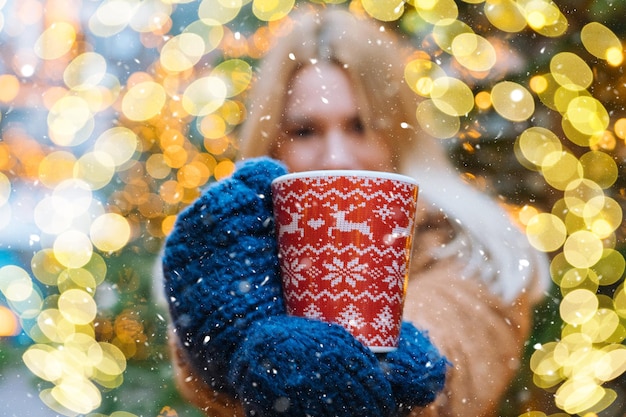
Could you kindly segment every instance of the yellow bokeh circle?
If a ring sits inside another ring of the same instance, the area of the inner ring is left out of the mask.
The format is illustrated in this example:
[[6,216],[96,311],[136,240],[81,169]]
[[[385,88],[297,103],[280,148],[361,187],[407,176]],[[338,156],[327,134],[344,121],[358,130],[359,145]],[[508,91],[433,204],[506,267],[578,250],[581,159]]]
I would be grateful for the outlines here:
[[166,98],[166,94],[163,86],[156,82],[152,81],[144,81],[131,87],[124,96],[122,102],[122,111],[127,118],[133,121],[145,121],[159,115],[165,104]]
[[53,245],[54,255],[58,262],[63,265],[70,268],[79,268],[88,263],[91,258],[93,251],[92,243],[87,235],[77,230],[69,230],[59,235],[55,240]]
[[76,325],[84,325],[92,322],[96,316],[97,308],[95,301],[89,292],[79,289],[71,289],[62,293],[58,300],[58,308],[60,312],[66,320]]
[[585,289],[579,289],[571,292],[564,296],[559,308],[560,314],[563,320],[568,323],[574,325],[580,325],[590,320],[597,313],[598,305],[598,299],[594,293]]
[[555,251],[561,247],[565,241],[566,237],[566,227],[562,220],[553,214],[545,213],[540,213],[530,219],[526,227],[526,233],[529,241],[536,249],[546,252],[550,252]]
[[131,232],[130,226],[127,220],[122,216],[116,213],[107,213],[100,216],[93,221],[90,230],[90,237],[95,247],[104,252],[112,252],[117,251],[124,247],[128,242],[130,238]]
[[590,231],[581,230],[571,234],[566,240],[563,247],[563,252],[568,262],[573,266],[579,268],[589,268],[593,266],[601,259],[603,252],[603,244],[599,237]]

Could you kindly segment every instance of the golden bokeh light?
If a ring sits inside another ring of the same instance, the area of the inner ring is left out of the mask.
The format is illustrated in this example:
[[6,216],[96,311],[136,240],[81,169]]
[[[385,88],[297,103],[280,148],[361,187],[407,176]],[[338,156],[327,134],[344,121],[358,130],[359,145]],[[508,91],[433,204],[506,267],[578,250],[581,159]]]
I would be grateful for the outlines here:
[[446,77],[441,77],[434,80],[430,93],[433,104],[442,112],[451,116],[461,116],[470,112],[474,106],[474,96],[470,88],[464,83],[456,78]]
[[127,244],[130,238],[131,230],[127,220],[121,215],[114,213],[106,213],[93,220],[90,229],[90,237],[95,247],[104,252],[114,252],[119,250]]
[[520,32],[525,29],[527,25],[527,21],[522,8],[518,2],[513,0],[485,0],[485,14],[490,23],[499,29],[505,32],[516,33]]
[[590,320],[596,314],[598,306],[598,300],[596,296],[593,292],[583,289],[575,290],[567,294],[563,299],[559,307],[561,316],[565,322],[575,325],[580,325]]
[[11,194],[11,184],[9,179],[4,173],[0,172],[0,206],[2,206],[6,204],[9,200],[9,198]]
[[364,9],[372,16],[381,21],[394,21],[401,17],[404,12],[404,1],[394,0],[362,0],[361,2]]
[[[291,11],[295,4],[295,0],[252,0],[253,7],[252,10],[255,16],[259,19],[265,21],[275,21],[284,18]],[[396,2],[396,0],[390,0]]]
[[214,173],[215,179],[218,180],[228,177],[234,172],[235,165],[231,160],[225,160],[220,162],[215,166]]
[[0,77],[0,102],[8,103],[15,99],[19,93],[20,89],[20,83],[17,77],[13,75],[9,74],[2,74]]
[[603,132],[609,126],[609,117],[608,113],[602,104],[596,99],[592,97],[581,96],[572,99],[567,106],[566,117],[576,130],[584,134],[591,135],[597,134]]
[[562,152],[553,152],[547,155],[545,159],[542,162],[541,171],[547,183],[557,190],[565,190],[572,181],[576,181],[582,178],[584,173],[579,160],[572,154],[563,150]]
[[115,161],[107,152],[97,151],[94,151],[83,154],[78,160],[74,166],[73,175],[74,177],[87,183],[92,190],[98,190],[104,187],[110,183],[115,173]]
[[595,234],[589,231],[579,230],[569,235],[564,244],[564,252],[566,260],[573,266],[579,268],[590,268],[600,260],[603,253],[603,245],[601,239]]
[[230,98],[238,95],[244,92],[248,88],[252,78],[252,68],[246,61],[239,59],[231,59],[217,65],[211,72],[211,76],[219,79],[223,81],[226,88],[226,92],[225,97]]
[[[622,277],[626,269],[626,262],[618,251],[609,248],[604,250],[602,257],[599,262],[594,265],[592,269],[597,274],[600,284],[605,286],[617,283]],[[615,311],[619,313],[617,309]]]
[[[208,16],[204,16],[203,9],[199,9],[198,13],[201,19],[193,22],[184,29],[183,33],[193,34],[202,39],[204,48],[203,55],[204,55],[216,49],[224,37],[224,27],[219,21],[219,16],[210,13]],[[232,2],[229,4],[236,4],[236,2]],[[200,7],[205,3],[203,2]]]
[[85,289],[91,294],[99,284],[96,280],[95,276],[86,268],[73,268],[71,269],[66,269],[58,275],[57,285],[62,293],[71,289]]
[[124,96],[122,104],[122,109],[124,113],[130,120],[137,121],[144,121],[152,118],[158,115],[162,110],[166,100],[166,93],[161,85],[152,81],[145,81],[132,86]]
[[59,313],[69,322],[78,325],[83,325],[91,323],[96,316],[97,308],[95,301],[89,293],[80,289],[69,289],[69,290],[62,292],[59,298],[58,303]]
[[566,237],[566,228],[562,220],[552,214],[546,213],[539,213],[531,218],[526,225],[526,233],[531,244],[539,250],[546,252],[551,252],[555,251],[561,247],[565,241]]
[[489,71],[496,63],[496,51],[492,44],[484,37],[471,33],[463,33],[455,37],[451,45],[451,52],[460,64],[469,70],[478,72]]
[[97,36],[106,37],[114,36],[123,30],[129,23],[134,13],[135,5],[139,2],[134,1],[114,0],[102,2],[89,20],[88,25],[90,32]]
[[54,22],[40,35],[35,44],[34,50],[37,55],[44,59],[56,59],[68,53],[76,40],[76,33],[75,29],[70,23],[64,22]]
[[441,67],[432,61],[424,59],[416,59],[411,61],[405,66],[404,73],[405,78],[410,88],[419,95],[425,97],[429,97],[433,87],[434,81],[447,76]]
[[[420,103],[416,112],[417,119],[421,127],[427,134],[440,139],[450,138],[456,135],[460,128],[460,120],[458,116],[448,114],[440,110],[433,100],[425,100]],[[453,107],[450,107],[451,111],[455,111]],[[447,104],[446,102],[442,102],[439,104]]]
[[139,142],[136,134],[131,130],[125,127],[113,127],[102,133],[96,140],[94,146],[94,151],[109,155],[112,158],[114,166],[119,167],[131,160],[138,147]]
[[[37,327],[43,338],[38,340],[40,342],[48,341],[54,343],[61,343],[76,332],[76,325],[70,321],[56,308],[50,308],[42,311],[37,318]],[[57,379],[50,376],[49,375],[48,380]],[[58,370],[56,367],[52,369]],[[33,333],[32,328],[30,333]]]
[[551,130],[541,127],[532,127],[525,130],[516,140],[516,155],[521,164],[530,169],[540,169],[540,167],[547,166],[556,162],[554,155],[560,155],[562,151],[562,145],[560,140]]
[[129,21],[129,26],[139,33],[159,33],[169,28],[171,24],[170,16],[173,11],[173,7],[170,1],[164,1],[160,2],[141,2],[137,4]]
[[[432,34],[434,40],[440,48],[450,54],[455,54],[453,47],[455,40],[462,35],[475,35],[474,32],[468,24],[456,19],[442,19],[434,24]],[[461,50],[457,48],[457,52],[464,56],[471,55],[476,49],[477,43],[476,39],[472,44],[471,40],[465,40],[470,42],[470,50]]]
[[598,58],[603,59],[609,59],[611,55],[614,55],[611,60],[612,65],[618,64],[622,61],[617,59],[617,57],[622,58],[622,44],[619,38],[608,28],[600,22],[590,22],[581,29],[580,36],[582,42],[587,51]]
[[161,51],[160,58],[161,65],[167,70],[173,72],[181,72],[191,69],[200,59],[205,53],[206,49],[204,39],[200,36],[194,33],[183,33],[168,40],[163,47]]
[[589,87],[593,80],[593,74],[591,69],[582,58],[575,54],[570,52],[561,52],[552,57],[550,64],[551,73],[554,78],[561,86],[574,90],[583,90]]
[[[453,20],[457,19],[459,11],[456,3],[452,0],[415,0],[413,3],[416,10],[420,17],[429,23],[436,24],[444,20]],[[386,6],[390,8],[390,12],[397,9],[401,1],[387,1]],[[377,17],[374,13],[372,16]]]
[[[184,20],[177,13],[193,3],[189,0],[111,0],[98,2],[83,23],[67,3],[54,0],[47,9],[37,1],[22,2],[15,20],[40,31],[29,37],[29,45],[17,47],[0,78],[0,103],[15,110],[26,104],[45,113],[41,133],[29,135],[14,126],[5,130],[0,144],[0,230],[10,226],[22,209],[15,193],[22,181],[37,186],[30,205],[36,231],[30,235],[30,268],[14,265],[0,267],[0,289],[8,307],[0,306],[0,337],[23,331],[33,342],[22,358],[32,373],[49,384],[41,388],[40,399],[58,414],[104,416],[94,412],[103,402],[103,394],[123,385],[127,361],[149,358],[151,330],[135,306],[117,311],[114,317],[104,317],[100,303],[140,287],[135,272],[118,272],[115,257],[143,251],[157,257],[161,241],[172,229],[178,212],[196,198],[205,185],[231,176],[238,147],[236,133],[247,114],[245,96],[255,77],[256,63],[271,46],[271,38],[290,25],[288,14],[295,8],[295,0],[201,0]],[[560,334],[552,340],[539,340],[529,362],[534,384],[552,393],[556,406],[564,411],[550,417],[578,414],[593,417],[615,401],[617,393],[605,384],[626,372],[626,291],[622,283],[626,265],[622,252],[624,187],[620,171],[626,137],[626,117],[619,104],[624,82],[618,73],[624,59],[622,41],[607,23],[589,22],[577,27],[581,36],[572,42],[571,8],[548,0],[415,0],[349,1],[351,12],[373,16],[385,31],[397,26],[407,31],[420,49],[404,67],[404,80],[421,101],[415,116],[424,133],[437,138],[459,140],[467,153],[482,152],[480,140],[489,136],[498,146],[510,140],[517,161],[534,175],[531,189],[541,182],[551,195],[546,207],[534,201],[511,209],[533,246],[551,256],[551,274],[559,293]],[[544,45],[524,72],[515,73],[515,59],[530,35]],[[8,3],[0,0],[0,31],[12,38],[24,30],[9,22]],[[100,42],[124,42],[132,37],[138,49],[121,50],[101,50]],[[492,133],[482,116],[496,118],[497,133]],[[528,410],[523,417],[548,417],[544,412]],[[494,41],[498,30],[507,40],[505,48]],[[135,417],[130,413],[116,410],[110,417]],[[11,112],[2,112],[0,122],[10,124]],[[462,14],[469,11],[481,15],[475,22]],[[322,3],[349,3],[335,0]]]
[[88,236],[84,233],[77,230],[69,230],[60,234],[55,240],[53,245],[54,255],[59,262],[63,265],[70,268],[78,268],[82,267],[89,262],[93,252],[93,246]]
[[494,109],[502,116],[507,119],[513,121],[523,121],[529,119],[533,114],[535,110],[535,106],[533,98],[526,88],[516,83],[509,81],[504,81],[497,84],[492,88],[491,97]]
[[6,337],[15,336],[20,332],[21,328],[19,324],[18,319],[15,314],[12,310],[4,306],[0,306],[0,337]]
[[215,112],[224,102],[228,93],[228,88],[224,80],[219,77],[213,76],[207,76],[193,81],[184,91],[182,99],[183,108],[191,115],[200,116],[206,115]]
[[68,95],[55,102],[48,115],[48,123],[51,139],[57,145],[66,147],[79,145],[85,142],[89,137],[93,131],[94,125],[93,115],[89,108],[88,102],[81,97]]
[[73,171],[76,158],[73,154],[67,151],[58,150],[45,156],[39,165],[39,178],[47,187],[52,188],[57,184],[69,178],[73,178]]
[[171,172],[171,168],[166,162],[163,154],[152,154],[146,162],[146,169],[148,173],[152,178],[159,179],[163,179],[167,177]]
[[68,88],[79,91],[94,88],[99,85],[106,75],[107,65],[105,58],[101,55],[93,52],[86,52],[73,59],[64,70],[63,77],[65,83]]
[[202,0],[198,7],[198,15],[201,20],[211,19],[216,22],[216,26],[220,26],[226,24],[236,18],[240,11],[244,3],[240,0],[229,1],[219,0]]
[[589,216],[593,216],[601,210],[604,205],[604,194],[602,189],[599,185],[592,181],[587,179],[577,179],[568,183],[564,190],[563,197],[563,201],[570,212],[582,218],[584,213]]
[[33,290],[32,280],[26,271],[18,266],[12,265],[7,265],[0,268],[0,290],[2,293],[8,300],[16,302],[22,301],[30,297]]
[[597,184],[603,189],[611,188],[618,179],[619,171],[618,167],[615,161],[611,156],[604,152],[594,150],[581,155],[579,159],[584,171],[584,177],[595,182]]

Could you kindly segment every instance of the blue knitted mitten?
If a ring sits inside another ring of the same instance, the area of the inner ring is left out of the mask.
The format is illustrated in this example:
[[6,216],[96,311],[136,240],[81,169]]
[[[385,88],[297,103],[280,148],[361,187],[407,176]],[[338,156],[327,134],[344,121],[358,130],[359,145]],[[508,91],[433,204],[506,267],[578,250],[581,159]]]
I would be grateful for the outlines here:
[[286,315],[282,294],[270,193],[271,180],[287,172],[283,166],[268,158],[260,158],[240,163],[232,177],[212,184],[199,199],[182,212],[166,242],[163,263],[166,292],[175,329],[196,371],[214,389],[230,393],[241,401],[248,415],[273,417],[284,416],[394,416],[397,412],[428,404],[443,387],[447,362],[423,334],[408,323],[403,324],[399,349],[380,359],[339,325]]

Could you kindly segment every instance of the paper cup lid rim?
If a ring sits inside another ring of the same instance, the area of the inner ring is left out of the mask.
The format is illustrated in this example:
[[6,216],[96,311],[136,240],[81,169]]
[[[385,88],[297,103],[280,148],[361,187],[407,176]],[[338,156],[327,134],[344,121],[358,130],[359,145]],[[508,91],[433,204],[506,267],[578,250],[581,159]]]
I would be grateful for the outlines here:
[[276,178],[272,182],[272,184],[291,179],[318,177],[336,176],[357,177],[377,178],[401,181],[415,185],[419,185],[415,178],[406,175],[381,171],[363,170],[315,170],[313,171],[304,171],[285,174]]

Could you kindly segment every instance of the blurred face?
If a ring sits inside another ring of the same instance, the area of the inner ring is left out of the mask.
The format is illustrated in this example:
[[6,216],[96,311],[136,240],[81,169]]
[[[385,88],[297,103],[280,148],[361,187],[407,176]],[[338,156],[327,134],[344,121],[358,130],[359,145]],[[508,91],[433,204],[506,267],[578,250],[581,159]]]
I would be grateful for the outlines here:
[[393,170],[392,152],[387,142],[373,132],[367,130],[360,116],[355,94],[347,74],[336,65],[328,63],[305,66],[298,71],[292,81],[290,93],[288,97],[282,127],[283,137],[278,141],[271,155],[284,162],[291,172],[327,169],[354,169],[384,171]]

